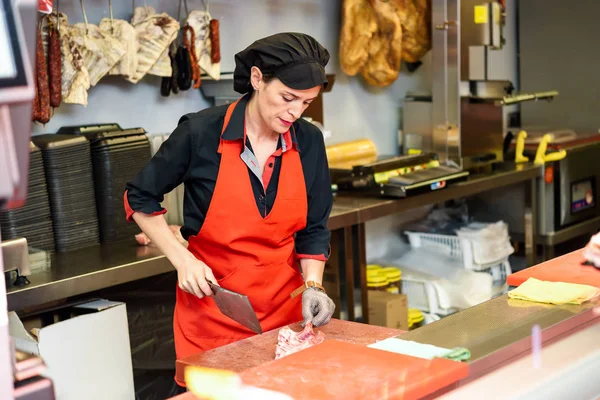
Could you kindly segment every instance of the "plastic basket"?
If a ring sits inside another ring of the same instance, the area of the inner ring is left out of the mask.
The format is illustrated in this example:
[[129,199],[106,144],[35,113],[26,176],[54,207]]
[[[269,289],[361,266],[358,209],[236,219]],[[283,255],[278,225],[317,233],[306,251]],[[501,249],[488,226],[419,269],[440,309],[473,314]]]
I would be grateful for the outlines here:
[[403,278],[403,291],[407,296],[409,308],[415,308],[425,312],[444,316],[452,314],[458,311],[456,308],[440,308],[437,291],[434,285],[427,281],[409,278]]
[[512,270],[508,259],[506,259],[501,262],[491,267],[487,272],[491,274],[493,278],[493,287],[504,286],[507,282],[507,278],[512,272]]
[[467,237],[460,237],[456,235],[445,235],[406,231],[411,247],[435,252],[446,255],[461,260],[465,268],[478,271],[486,270],[501,262],[514,252],[508,237],[492,238],[487,237],[482,239]]
[[[403,293],[407,295],[409,307],[418,309],[425,312],[438,315],[445,316],[458,312],[458,308],[442,308],[439,303],[439,296],[436,287],[431,283],[425,280],[417,279],[410,277],[403,277],[402,285]],[[510,264],[507,258],[494,265],[484,272],[486,272],[493,276],[493,297],[504,294],[508,288],[506,282],[508,277],[512,272]]]

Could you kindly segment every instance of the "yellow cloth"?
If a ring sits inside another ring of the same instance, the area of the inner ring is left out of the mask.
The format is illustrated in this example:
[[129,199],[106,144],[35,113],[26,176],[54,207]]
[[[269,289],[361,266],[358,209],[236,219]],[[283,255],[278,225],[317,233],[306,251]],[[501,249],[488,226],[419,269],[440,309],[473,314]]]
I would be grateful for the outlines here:
[[600,295],[600,289],[592,286],[587,285],[559,282],[555,282],[541,281],[534,278],[530,278],[517,288],[507,293],[510,298],[550,304],[581,304],[599,295]]

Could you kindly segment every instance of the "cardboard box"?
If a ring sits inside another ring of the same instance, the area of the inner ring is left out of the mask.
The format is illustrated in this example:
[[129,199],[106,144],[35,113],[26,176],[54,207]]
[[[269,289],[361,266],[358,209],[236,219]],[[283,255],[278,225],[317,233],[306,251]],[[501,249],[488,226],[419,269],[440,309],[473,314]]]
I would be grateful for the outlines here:
[[369,317],[369,324],[408,331],[408,315],[407,296],[404,294],[393,294],[385,292],[369,290],[368,293]]
[[42,318],[37,320],[39,325],[35,330],[35,335],[31,335],[15,312],[9,312],[9,332],[15,347],[22,351],[40,356],[47,365],[46,376],[53,381],[56,400],[133,400],[135,396],[127,315],[125,303],[100,299],[76,305],[45,312]]

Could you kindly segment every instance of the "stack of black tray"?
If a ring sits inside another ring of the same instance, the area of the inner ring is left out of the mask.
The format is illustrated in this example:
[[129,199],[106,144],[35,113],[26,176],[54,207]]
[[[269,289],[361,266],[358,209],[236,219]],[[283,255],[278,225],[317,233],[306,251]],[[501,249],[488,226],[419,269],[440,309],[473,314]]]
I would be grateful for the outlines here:
[[147,164],[151,157],[150,143],[143,128],[134,128],[116,131],[98,132],[91,134],[85,134],[90,144],[94,174],[94,181],[100,228],[100,238],[102,243],[119,241],[133,238],[140,231],[137,224],[127,222],[124,207],[124,197],[125,185]]
[[27,239],[28,246],[37,249],[48,251],[54,251],[54,237],[52,221],[42,154],[39,148],[30,142],[30,155],[27,198],[25,204],[18,208],[0,212],[0,226],[2,239],[5,240],[23,238]]
[[61,134],[84,135],[88,135],[99,132],[104,132],[120,130],[122,129],[119,124],[115,123],[105,123],[103,124],[77,125],[78,126],[64,126],[60,128],[56,133]]
[[32,137],[33,142],[40,148],[42,152],[55,238],[55,248],[58,253],[99,244],[98,224],[91,157],[89,145],[85,137],[59,134],[45,134]]

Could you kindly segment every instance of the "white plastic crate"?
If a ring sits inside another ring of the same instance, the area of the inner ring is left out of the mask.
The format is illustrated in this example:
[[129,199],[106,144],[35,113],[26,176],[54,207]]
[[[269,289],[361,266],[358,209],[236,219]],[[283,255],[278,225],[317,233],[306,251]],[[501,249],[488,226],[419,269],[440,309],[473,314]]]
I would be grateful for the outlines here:
[[501,286],[505,285],[507,281],[507,277],[512,273],[512,270],[508,259],[506,259],[501,262],[491,267],[487,272],[491,274],[493,278],[493,283],[494,287]]
[[494,266],[487,271],[487,272],[491,274],[493,278],[493,298],[504,294],[508,291],[507,278],[513,271],[507,258],[505,261]]
[[457,312],[458,310],[454,308],[441,308],[439,304],[439,300],[436,287],[430,282],[423,280],[402,277],[402,292],[407,295],[409,308],[415,308],[428,313],[445,316]]
[[508,235],[496,237],[487,236],[481,237],[477,235],[468,235],[464,236],[435,234],[406,231],[411,247],[431,251],[449,256],[462,261],[464,267],[471,270],[480,271],[486,270],[506,259],[514,250],[510,244]]
[[[446,316],[457,312],[458,308],[442,308],[440,304],[440,295],[435,285],[426,279],[420,279],[403,274],[402,281],[402,291],[407,295],[409,307],[418,309],[422,311],[437,315]],[[512,273],[511,267],[507,257],[505,259],[493,265],[488,269],[480,272],[488,272],[493,277],[493,289],[492,296],[495,297],[505,293],[507,289],[506,281],[508,276]]]

